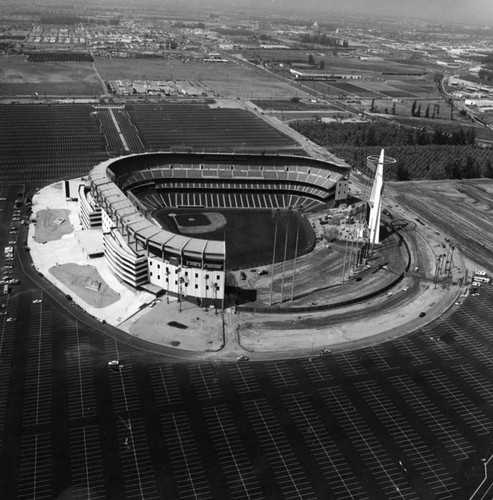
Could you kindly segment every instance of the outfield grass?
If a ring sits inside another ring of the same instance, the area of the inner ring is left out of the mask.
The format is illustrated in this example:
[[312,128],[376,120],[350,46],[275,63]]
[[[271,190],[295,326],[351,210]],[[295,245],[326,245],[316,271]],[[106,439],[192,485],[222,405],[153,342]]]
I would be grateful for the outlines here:
[[[283,261],[285,248],[287,248],[286,257],[289,261],[295,256],[296,238],[299,220],[298,247],[297,256],[303,255],[312,249],[314,242],[314,233],[308,221],[294,212],[280,216],[277,220],[277,238],[275,238],[276,232],[276,220],[270,210],[230,210],[218,209],[212,211],[221,213],[227,220],[225,228],[213,232],[197,234],[196,237],[213,240],[226,241],[226,265],[228,270],[243,269],[261,265],[266,266],[271,264],[274,251],[274,241],[276,241],[275,258],[276,263]],[[173,218],[168,216],[170,209],[162,209],[153,214],[154,218],[165,228],[175,233],[180,234]],[[196,209],[173,209],[171,213],[197,213]]]

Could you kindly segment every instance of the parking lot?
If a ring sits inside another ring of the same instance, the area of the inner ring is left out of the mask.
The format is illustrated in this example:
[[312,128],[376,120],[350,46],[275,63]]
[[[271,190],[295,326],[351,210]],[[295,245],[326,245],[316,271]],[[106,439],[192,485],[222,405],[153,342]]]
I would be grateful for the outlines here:
[[[407,337],[353,351],[319,354],[294,360],[219,362],[180,362],[129,346],[123,336],[111,335],[74,308],[67,307],[65,298],[29,269],[29,254],[21,247],[23,226],[15,246],[12,275],[21,282],[0,298],[0,375],[0,499],[51,499],[71,494],[73,498],[126,499],[179,498],[264,499],[279,498],[394,499],[470,498],[483,479],[483,461],[493,454],[491,435],[493,423],[493,339],[492,322],[493,287],[485,286],[439,319]],[[10,217],[17,188],[11,188],[8,210],[2,214]],[[1,235],[8,245],[8,230]],[[108,366],[113,359],[120,364]]]

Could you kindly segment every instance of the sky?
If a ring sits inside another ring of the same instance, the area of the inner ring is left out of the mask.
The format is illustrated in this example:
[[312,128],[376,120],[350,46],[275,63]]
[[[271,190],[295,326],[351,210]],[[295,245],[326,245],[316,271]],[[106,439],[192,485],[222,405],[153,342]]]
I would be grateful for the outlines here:
[[[493,0],[341,0],[233,0],[232,3],[240,2],[245,8],[248,4],[252,7],[270,5],[274,8],[279,7],[280,11],[287,8],[294,9],[306,14],[317,12],[329,14],[331,10],[337,12],[399,16],[426,19],[435,21],[477,22],[483,24],[493,24]],[[213,5],[214,0],[208,2]]]

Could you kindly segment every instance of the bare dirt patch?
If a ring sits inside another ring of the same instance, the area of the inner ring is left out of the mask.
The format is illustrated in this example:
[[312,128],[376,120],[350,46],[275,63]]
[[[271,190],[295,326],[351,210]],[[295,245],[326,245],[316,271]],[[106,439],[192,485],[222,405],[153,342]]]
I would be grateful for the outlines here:
[[73,233],[74,229],[69,219],[69,210],[61,209],[49,209],[39,211],[36,216],[37,218],[34,240],[38,243],[44,243],[61,239],[64,235]]
[[70,263],[52,267],[49,271],[52,275],[90,306],[97,308],[104,308],[118,301],[121,296],[110,288],[104,281],[95,267],[88,265],[79,265]]

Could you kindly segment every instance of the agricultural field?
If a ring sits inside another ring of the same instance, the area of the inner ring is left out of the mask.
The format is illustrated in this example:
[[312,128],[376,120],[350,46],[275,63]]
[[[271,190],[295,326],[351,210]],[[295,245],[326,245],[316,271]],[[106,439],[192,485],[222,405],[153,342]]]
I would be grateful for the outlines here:
[[41,98],[45,95],[66,97],[79,96],[99,96],[102,92],[102,88],[91,62],[60,61],[28,62],[27,56],[3,56],[0,68],[0,96],[6,96],[14,98],[18,96],[33,96],[37,93]]
[[123,79],[154,80],[190,80],[199,81],[207,86],[216,96],[227,97],[239,97],[251,99],[287,99],[294,96],[302,98],[308,97],[307,93],[273,77],[267,73],[252,66],[233,62],[226,64],[210,64],[197,61],[189,63],[178,60],[166,59],[155,59],[151,61],[143,59],[109,59],[95,58],[95,64],[101,77],[106,81]]
[[493,179],[479,179],[481,180],[390,183],[387,186],[395,196],[396,200],[414,211],[424,220],[441,229],[443,234],[451,239],[451,244],[458,246],[463,254],[489,271],[493,273],[493,261],[492,257],[493,241],[493,234],[491,230],[491,213],[493,209]]
[[189,149],[203,151],[279,151],[287,148],[291,149],[298,146],[292,139],[266,124],[263,120],[246,111],[240,109],[218,108],[211,108],[206,105],[192,104],[177,104],[155,105],[138,104],[126,107],[132,121],[138,131],[146,150],[185,150]]
[[[374,60],[366,61],[351,57],[343,57],[330,55],[332,51],[329,49],[300,50],[256,49],[246,49],[241,51],[242,55],[249,60],[253,59],[267,61],[271,62],[292,63],[300,62],[304,63],[308,62],[308,57],[312,54],[317,64],[323,61],[325,64],[325,71],[336,73],[358,73],[370,78],[375,77],[379,77],[383,74],[389,73],[411,75],[419,76],[427,71],[422,63],[414,65],[391,61],[380,61]],[[316,65],[313,69],[317,69]]]
[[385,148],[387,154],[397,160],[396,166],[384,171],[384,179],[390,180],[493,177],[493,150],[474,146],[474,129],[457,127],[451,130],[446,129],[442,132],[428,132],[420,128],[402,128],[386,122],[372,123],[327,124],[315,120],[294,122],[290,124],[293,128],[319,145],[327,147],[332,153],[342,158],[357,168],[366,170],[366,158],[370,155],[378,155],[381,148]]
[[[493,151],[489,149],[477,148],[470,146],[449,146],[445,145],[411,146],[402,145],[385,147],[385,154],[397,160],[396,164],[384,172],[384,180],[428,179],[432,180],[452,178],[466,178],[493,177]],[[357,148],[345,146],[328,147],[330,152],[343,159],[356,168],[366,172],[366,158],[371,155],[379,155],[382,146],[362,146]]]
[[264,110],[289,111],[301,111],[306,112],[312,110],[318,111],[319,110],[327,110],[331,111],[336,109],[328,104],[316,102],[311,102],[311,100],[302,101],[294,100],[296,101],[288,100],[252,100],[252,103]]

